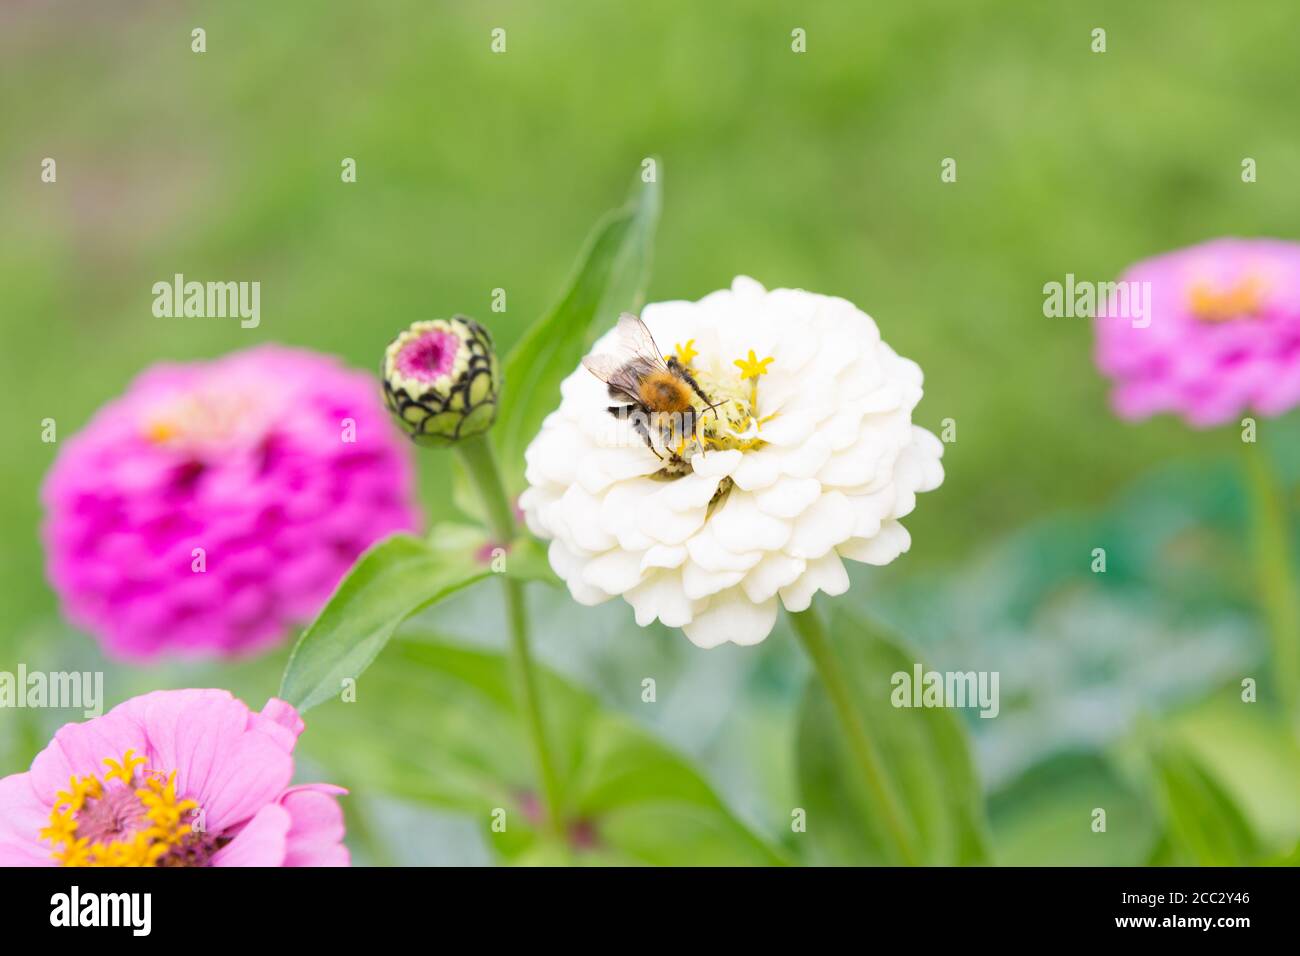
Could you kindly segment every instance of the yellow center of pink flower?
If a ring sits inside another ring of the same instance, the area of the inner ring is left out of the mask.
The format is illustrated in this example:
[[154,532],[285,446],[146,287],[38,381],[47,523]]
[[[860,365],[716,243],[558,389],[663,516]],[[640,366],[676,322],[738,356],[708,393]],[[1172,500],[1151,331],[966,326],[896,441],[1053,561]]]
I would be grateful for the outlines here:
[[48,826],[40,831],[40,837],[53,845],[53,858],[64,866],[83,867],[168,865],[170,858],[183,865],[188,858],[186,843],[192,832],[193,811],[199,807],[193,799],[177,799],[175,770],[168,774],[148,769],[146,760],[128,749],[120,761],[112,758],[103,760],[109,769],[101,776],[71,776],[69,790],[58,792]]
[[1199,320],[1210,322],[1223,322],[1257,315],[1261,307],[1261,298],[1265,285],[1256,275],[1248,275],[1224,289],[1204,280],[1194,283],[1189,291],[1190,309]]
[[256,443],[265,431],[265,410],[257,397],[239,390],[227,391],[200,389],[180,396],[151,410],[141,423],[142,432],[150,442],[180,451],[198,453],[236,446],[248,446]]

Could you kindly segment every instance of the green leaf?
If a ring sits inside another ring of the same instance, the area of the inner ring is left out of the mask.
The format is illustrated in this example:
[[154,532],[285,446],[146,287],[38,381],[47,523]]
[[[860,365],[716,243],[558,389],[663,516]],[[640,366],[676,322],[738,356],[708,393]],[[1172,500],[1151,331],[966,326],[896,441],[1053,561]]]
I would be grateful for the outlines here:
[[486,564],[494,572],[527,581],[537,581],[553,587],[563,587],[563,582],[550,566],[545,545],[529,534],[523,533],[512,542],[498,565],[495,550],[499,545],[484,527],[456,522],[439,522],[429,534],[429,541],[441,550],[458,550]]
[[[1000,865],[1029,866],[1071,865],[1135,866],[1145,864],[1155,849],[1159,835],[1156,814],[1148,799],[1131,785],[1104,755],[1087,750],[1056,754],[1035,765],[989,797],[989,809],[995,860]],[[1093,814],[1098,807],[1106,812],[1106,831],[1093,831]]]
[[1174,744],[1164,744],[1153,751],[1152,760],[1164,798],[1170,841],[1178,855],[1189,857],[1195,865],[1252,865],[1261,857],[1260,843],[1245,816],[1227,792],[1186,749]]
[[394,535],[375,544],[362,555],[294,647],[281,682],[280,696],[302,712],[339,694],[344,678],[358,679],[406,618],[489,574],[490,569],[475,561],[472,554],[465,551],[458,540],[443,548],[409,535]]
[[[532,757],[516,707],[510,673],[502,654],[400,636],[357,683],[356,701],[333,700],[313,713],[310,732],[304,736],[304,747],[318,761],[352,769],[369,790],[471,814],[486,826],[496,807],[508,810],[506,835],[493,834],[494,846],[505,855],[522,848],[511,841],[527,844],[538,816],[529,806],[533,785]],[[579,759],[571,745],[595,703],[549,672],[539,677],[553,744],[558,744],[554,756],[562,774]]]
[[638,311],[643,303],[654,236],[662,198],[658,182],[643,183],[638,176],[631,200],[624,206],[604,216],[588,238],[575,273],[560,301],[528,328],[505,360],[498,420],[491,432],[502,463],[509,494],[523,490],[524,451],[548,413],[558,406],[560,382],[575,370],[599,330],[612,325],[622,311]]
[[1257,862],[1258,866],[1283,867],[1300,867],[1300,841],[1287,850],[1276,854],[1270,855]]
[[[841,612],[834,615],[830,642],[837,665],[848,683],[854,708],[873,743],[883,769],[884,787],[892,793],[917,863],[932,865],[961,865],[987,862],[986,829],[982,799],[963,728],[952,711],[940,708],[895,708],[891,703],[891,676],[899,671],[911,675],[917,658],[855,616]],[[814,675],[805,689],[799,716],[797,766],[802,799],[807,813],[807,835],[815,861],[837,864],[893,864],[901,862],[877,791],[870,787],[849,747],[833,703],[821,681]]]
[[637,862],[665,865],[773,865],[785,862],[773,849],[754,836],[730,814],[702,776],[681,757],[624,718],[604,713],[596,714],[585,729],[584,758],[573,783],[571,799],[580,818],[594,820],[600,838]]
[[[605,711],[591,695],[545,668],[538,675],[556,766],[567,798],[568,846],[544,842],[525,727],[517,710],[508,662],[501,653],[468,648],[421,636],[403,636],[395,641],[358,684],[356,702],[334,701],[316,710],[302,745],[315,761],[350,768],[354,780],[372,790],[466,813],[480,822],[488,844],[501,858],[522,864],[561,860],[587,865],[643,863],[708,864],[767,864],[783,862],[777,853],[732,814],[700,774],[686,760],[625,717]],[[505,831],[490,827],[493,812],[505,809]]]
[[506,574],[528,581],[537,581],[556,588],[564,588],[564,583],[551,566],[548,559],[546,547],[529,535],[521,535],[511,546],[506,558]]
[[[1266,846],[1283,846],[1300,832],[1300,802],[1289,797],[1300,791],[1300,748],[1282,711],[1266,710],[1252,704],[1243,707],[1240,684],[1234,679],[1212,696],[1159,722],[1162,739],[1174,740],[1189,751],[1203,769],[1223,786],[1250,823],[1252,830]],[[1138,745],[1139,756],[1148,752],[1151,747]]]

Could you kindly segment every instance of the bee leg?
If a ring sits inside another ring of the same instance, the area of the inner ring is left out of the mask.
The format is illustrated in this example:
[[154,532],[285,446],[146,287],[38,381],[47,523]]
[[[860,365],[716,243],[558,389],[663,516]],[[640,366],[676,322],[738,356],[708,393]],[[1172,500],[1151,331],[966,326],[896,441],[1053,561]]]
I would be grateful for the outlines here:
[[692,408],[684,415],[684,420],[683,449],[688,441],[696,445],[702,455],[704,452],[704,447],[701,438],[698,426],[699,419],[697,413]]
[[648,448],[662,461],[663,457],[657,450],[654,445],[643,415],[633,414],[637,409],[633,406],[611,406],[607,408],[607,412],[620,421],[630,421],[634,430],[638,433],[645,442]]
[[649,449],[662,461],[664,456],[658,452],[654,446],[651,436],[644,422],[639,419],[633,419],[633,428],[640,434]]

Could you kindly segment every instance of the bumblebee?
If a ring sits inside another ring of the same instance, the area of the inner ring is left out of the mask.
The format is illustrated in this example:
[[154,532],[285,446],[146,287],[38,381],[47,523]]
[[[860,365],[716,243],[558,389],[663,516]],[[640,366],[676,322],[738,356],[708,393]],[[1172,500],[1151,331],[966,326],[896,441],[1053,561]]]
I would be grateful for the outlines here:
[[687,438],[694,437],[699,413],[695,405],[692,393],[703,402],[707,410],[715,407],[685,366],[674,355],[664,358],[643,320],[630,313],[622,313],[615,331],[615,343],[612,350],[583,358],[584,367],[608,386],[609,397],[620,404],[610,406],[607,411],[617,419],[628,421],[661,461],[664,457],[656,447],[651,430],[653,425],[662,442],[668,434],[677,439],[676,450],[665,442],[665,448],[672,460],[679,460]]

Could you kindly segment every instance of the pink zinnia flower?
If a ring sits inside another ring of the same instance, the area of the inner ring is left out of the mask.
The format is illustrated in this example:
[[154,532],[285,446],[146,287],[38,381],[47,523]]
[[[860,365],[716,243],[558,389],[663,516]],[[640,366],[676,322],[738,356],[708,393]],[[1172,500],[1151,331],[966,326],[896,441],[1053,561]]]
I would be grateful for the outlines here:
[[118,656],[148,658],[168,649],[188,654],[249,652],[266,646],[316,613],[355,558],[379,537],[417,525],[410,449],[388,420],[378,382],[323,355],[265,345],[204,363],[157,365],[138,377],[125,395],[102,408],[85,429],[66,443],[43,487],[48,574],[70,617]]
[[224,690],[157,691],[128,700],[100,718],[63,726],[27,771],[0,779],[0,866],[348,866],[342,812],[335,798],[345,790],[321,784],[288,787],[294,768],[292,750],[304,725],[294,707],[272,698],[259,715]]
[[1248,412],[1274,417],[1300,404],[1300,243],[1263,239],[1220,239],[1137,263],[1124,274],[1123,281],[1150,284],[1150,315],[1139,322],[1127,316],[1097,318],[1097,362],[1102,371],[1114,379],[1113,404],[1121,417],[1137,419],[1163,412],[1179,413],[1196,428],[1225,424]]

